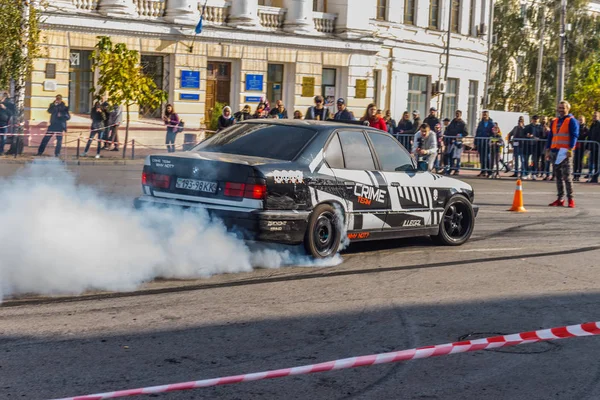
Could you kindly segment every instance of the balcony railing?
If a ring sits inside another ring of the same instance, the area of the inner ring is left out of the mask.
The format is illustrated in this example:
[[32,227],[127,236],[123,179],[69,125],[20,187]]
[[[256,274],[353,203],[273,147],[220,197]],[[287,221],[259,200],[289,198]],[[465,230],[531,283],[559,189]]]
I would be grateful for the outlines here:
[[[204,19],[208,25],[214,25],[218,26],[226,24],[229,12],[229,8],[231,3],[227,1],[218,1],[213,0],[208,2],[205,10]],[[198,6],[199,11],[201,12],[204,4],[202,1],[199,1]]]
[[286,9],[274,7],[260,6],[258,8],[258,15],[260,23],[263,27],[271,30],[275,30],[280,29],[283,25],[285,18]]
[[164,0],[133,0],[137,11],[140,17],[147,18],[158,18],[164,16],[165,11],[166,1]]
[[76,9],[84,11],[93,11],[97,10],[99,4],[99,0],[72,0],[72,2]]
[[337,17],[337,14],[325,13],[317,12],[313,12],[313,18],[316,31],[329,34],[334,32],[335,28],[335,21]]

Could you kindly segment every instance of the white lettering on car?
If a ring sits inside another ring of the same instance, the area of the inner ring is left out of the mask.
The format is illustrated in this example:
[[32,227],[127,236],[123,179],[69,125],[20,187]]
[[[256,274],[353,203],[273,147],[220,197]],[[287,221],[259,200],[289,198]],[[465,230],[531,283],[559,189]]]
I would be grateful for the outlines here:
[[417,227],[422,225],[422,222],[419,220],[408,220],[404,221],[402,226],[405,227]]
[[371,201],[376,201],[380,203],[385,203],[385,199],[386,191],[372,186],[366,185],[360,183],[356,183],[354,189],[354,193],[359,199],[359,203],[364,204],[370,205]]

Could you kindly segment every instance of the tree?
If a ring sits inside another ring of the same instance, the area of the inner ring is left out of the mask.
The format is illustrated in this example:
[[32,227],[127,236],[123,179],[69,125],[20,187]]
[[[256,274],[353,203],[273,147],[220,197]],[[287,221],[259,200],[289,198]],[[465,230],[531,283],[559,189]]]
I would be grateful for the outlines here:
[[123,158],[125,158],[129,135],[130,117],[130,107],[136,104],[140,106],[152,108],[160,107],[162,103],[167,101],[168,97],[166,92],[158,89],[152,78],[144,74],[140,61],[140,56],[137,51],[127,49],[126,45],[122,43],[113,44],[110,37],[100,37],[92,57],[92,66],[99,71],[99,77],[91,92],[95,93],[97,98],[105,96],[110,105],[124,105],[126,114],[126,131],[123,149]]
[[27,79],[31,72],[34,59],[40,55],[39,39],[40,35],[39,25],[40,21],[40,13],[31,2],[24,0],[0,0],[0,32],[2,32],[2,40],[0,40],[0,88],[8,88],[12,81],[15,86],[18,127],[21,134],[22,132],[24,116],[24,104],[25,86]]
[[600,60],[596,59],[580,66],[573,72],[572,77],[573,79],[570,98],[572,107],[572,112],[576,115],[593,115],[594,111],[600,110]]
[[[499,0],[495,3],[494,32],[498,42],[493,46],[491,54],[491,63],[493,67],[490,78],[490,83],[493,87],[490,91],[492,109],[504,109],[534,113],[555,114],[556,101],[560,0],[541,0],[526,9],[518,0]],[[566,54],[568,83],[566,88],[567,98],[573,95],[573,81],[575,72],[592,59],[597,57],[597,51],[600,47],[600,21],[588,12],[588,0],[569,0],[567,23],[571,25],[571,30],[567,34],[567,43]],[[540,41],[539,34],[542,21],[545,20],[545,32],[543,65],[541,76],[540,107],[535,111],[535,81]],[[520,73],[517,77],[517,64]],[[542,15],[544,8],[547,12]]]

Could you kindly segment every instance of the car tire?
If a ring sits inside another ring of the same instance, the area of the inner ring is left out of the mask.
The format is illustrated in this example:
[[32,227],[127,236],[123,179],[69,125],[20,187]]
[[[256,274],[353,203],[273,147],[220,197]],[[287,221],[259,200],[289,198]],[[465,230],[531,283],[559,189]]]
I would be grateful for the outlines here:
[[463,244],[469,240],[473,232],[475,219],[475,215],[471,203],[463,196],[457,195],[450,199],[445,208],[439,227],[439,234],[430,237],[436,244],[448,246],[458,246]]
[[305,248],[308,254],[317,259],[329,258],[337,254],[341,241],[342,224],[338,215],[333,207],[328,204],[321,204],[314,209],[309,219],[306,233],[304,243]]

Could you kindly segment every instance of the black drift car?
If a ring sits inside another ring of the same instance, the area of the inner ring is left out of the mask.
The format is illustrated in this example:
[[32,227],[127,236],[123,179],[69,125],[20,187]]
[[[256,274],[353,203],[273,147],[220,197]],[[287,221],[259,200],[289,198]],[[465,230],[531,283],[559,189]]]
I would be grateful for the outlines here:
[[458,180],[420,170],[412,156],[389,134],[369,127],[339,123],[268,119],[249,121],[237,124],[204,141],[188,152],[151,155],[146,159],[142,179],[143,195],[135,200],[135,207],[150,205],[202,208],[223,221],[227,227],[243,233],[245,239],[290,244],[304,244],[308,253],[317,258],[325,258],[336,254],[345,234],[349,242],[419,236],[431,236],[438,244],[461,245],[469,239],[473,231],[477,208],[473,205],[474,193],[471,186]]

